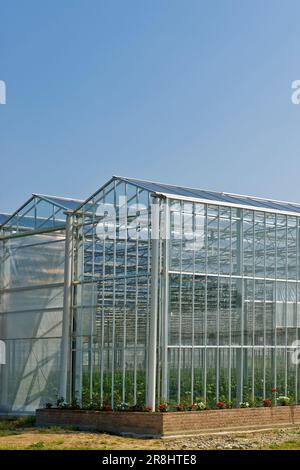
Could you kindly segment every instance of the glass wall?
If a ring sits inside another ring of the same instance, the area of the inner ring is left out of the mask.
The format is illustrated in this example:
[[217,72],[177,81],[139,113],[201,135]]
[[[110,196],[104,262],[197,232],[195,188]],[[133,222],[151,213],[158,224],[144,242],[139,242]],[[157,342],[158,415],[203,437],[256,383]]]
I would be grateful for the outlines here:
[[75,238],[76,242],[74,266],[75,290],[73,304],[74,331],[73,336],[73,395],[82,403],[108,404],[115,407],[122,403],[144,404],[146,397],[148,328],[150,297],[150,233],[151,223],[150,196],[149,192],[119,180],[114,180],[87,202],[77,213],[75,220]]
[[299,217],[238,208],[173,200],[170,204],[170,228],[169,261],[166,275],[169,280],[168,333],[168,378],[167,397],[170,402],[192,402],[200,398],[212,404],[219,400],[231,401],[237,404],[244,400],[250,401],[272,396],[272,388],[277,386],[281,394],[287,393],[296,401],[299,397],[298,366],[293,363],[293,343],[299,335]]

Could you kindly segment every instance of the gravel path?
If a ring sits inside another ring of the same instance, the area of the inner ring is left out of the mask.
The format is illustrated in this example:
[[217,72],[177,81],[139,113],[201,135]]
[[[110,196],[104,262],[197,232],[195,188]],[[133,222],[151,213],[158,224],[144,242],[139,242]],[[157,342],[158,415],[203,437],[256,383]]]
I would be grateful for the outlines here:
[[171,450],[184,449],[188,450],[199,449],[205,450],[218,449],[220,450],[225,449],[229,450],[238,449],[243,450],[252,449],[269,448],[276,447],[285,443],[288,441],[292,441],[294,446],[299,442],[299,450],[300,448],[300,428],[285,428],[281,429],[277,429],[243,433],[221,434],[202,435],[193,437],[185,437],[174,439],[172,438],[163,440],[165,448]]

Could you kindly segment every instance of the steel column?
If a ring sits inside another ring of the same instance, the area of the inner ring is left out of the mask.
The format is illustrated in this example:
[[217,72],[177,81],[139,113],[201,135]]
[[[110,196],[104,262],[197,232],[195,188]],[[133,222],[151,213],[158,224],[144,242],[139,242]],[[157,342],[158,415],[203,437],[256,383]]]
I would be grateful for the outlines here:
[[68,215],[66,222],[65,254],[64,277],[64,289],[63,310],[62,333],[62,346],[61,351],[60,372],[59,395],[67,400],[67,394],[70,395],[70,389],[68,392],[68,375],[70,363],[71,343],[71,319],[72,297],[72,274],[73,252],[73,221],[72,216]]
[[153,412],[155,411],[156,399],[156,382],[157,360],[157,334],[158,312],[158,302],[159,266],[159,220],[160,200],[154,197],[152,206],[151,229],[151,244],[152,248],[151,261],[151,301],[150,320],[149,343],[148,366],[147,398],[147,406],[151,407]]

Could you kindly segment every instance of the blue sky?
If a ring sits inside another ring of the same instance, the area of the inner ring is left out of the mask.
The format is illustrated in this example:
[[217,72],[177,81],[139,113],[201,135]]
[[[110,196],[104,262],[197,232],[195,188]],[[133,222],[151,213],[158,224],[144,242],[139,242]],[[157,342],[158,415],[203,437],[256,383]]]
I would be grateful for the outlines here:
[[33,192],[86,198],[113,174],[144,178],[208,189],[263,196],[300,202],[300,106],[291,104],[291,82],[300,78],[300,1],[268,0],[63,0],[0,0],[0,78],[7,84],[7,105],[0,105],[0,156],[1,162],[0,211],[13,211]]

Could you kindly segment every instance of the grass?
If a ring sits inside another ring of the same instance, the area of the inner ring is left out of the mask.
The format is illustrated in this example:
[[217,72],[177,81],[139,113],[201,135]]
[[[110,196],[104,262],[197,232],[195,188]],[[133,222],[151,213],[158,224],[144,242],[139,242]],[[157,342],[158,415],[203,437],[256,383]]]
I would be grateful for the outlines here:
[[60,431],[60,434],[46,433],[39,434],[32,430],[28,430],[19,435],[12,435],[4,437],[0,437],[0,450],[14,449],[15,450],[116,450],[120,449],[125,450],[144,449],[151,450],[164,449],[162,441],[156,440],[127,438],[118,436],[114,436],[106,434],[81,432],[77,431],[71,432]]
[[33,416],[26,416],[22,417],[12,417],[4,418],[0,419],[0,437],[11,435],[19,434],[24,431],[24,429],[28,428],[32,428],[35,424],[35,417]]
[[163,442],[159,440],[149,439],[130,438],[94,432],[93,433],[76,431],[75,427],[60,427],[54,426],[46,428],[34,428],[35,420],[33,417],[19,417],[17,418],[10,418],[0,419],[0,450],[116,450],[120,449],[125,450],[136,449],[163,449]]
[[262,450],[300,450],[300,439],[293,439],[289,440],[286,440],[280,443],[276,444],[271,444],[268,446],[262,448]]

